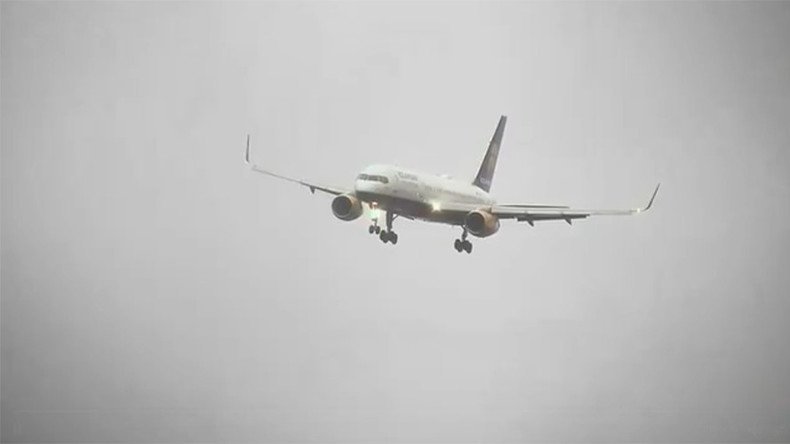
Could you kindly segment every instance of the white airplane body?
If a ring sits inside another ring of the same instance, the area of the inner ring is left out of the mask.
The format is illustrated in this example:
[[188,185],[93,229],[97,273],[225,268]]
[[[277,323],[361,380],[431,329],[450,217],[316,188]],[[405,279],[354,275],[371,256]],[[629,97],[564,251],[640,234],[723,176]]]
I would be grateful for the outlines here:
[[[248,135],[245,160],[254,171],[304,185],[314,192],[318,190],[335,196],[331,205],[333,214],[341,220],[348,221],[361,217],[364,212],[364,206],[368,206],[372,223],[369,228],[369,233],[376,233],[384,243],[397,244],[398,236],[392,229],[393,221],[397,217],[442,223],[462,227],[461,239],[455,239],[455,251],[471,253],[472,245],[467,238],[469,234],[482,238],[495,234],[500,228],[500,219],[512,219],[533,225],[537,221],[561,220],[571,224],[572,219],[581,219],[596,215],[633,215],[647,210],[651,207],[658,190],[658,185],[645,208],[621,210],[580,210],[560,205],[540,205],[532,204],[498,205],[489,192],[506,123],[506,116],[501,116],[477,175],[471,184],[451,177],[423,173],[389,165],[373,165],[366,167],[357,177],[352,190],[323,186],[315,183],[281,175],[262,168],[250,162],[250,148]],[[386,228],[382,229],[378,224],[380,212],[385,214]]]

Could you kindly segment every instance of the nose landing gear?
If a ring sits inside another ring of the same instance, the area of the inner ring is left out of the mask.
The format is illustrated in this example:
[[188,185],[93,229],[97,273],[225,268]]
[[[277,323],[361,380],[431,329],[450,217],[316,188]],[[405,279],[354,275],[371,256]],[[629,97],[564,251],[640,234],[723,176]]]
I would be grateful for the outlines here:
[[462,234],[461,239],[455,239],[454,243],[454,247],[456,251],[460,253],[460,252],[465,251],[467,254],[471,254],[472,250],[472,244],[467,239],[468,233],[465,228]]
[[381,228],[378,224],[378,220],[379,212],[377,203],[375,202],[370,204],[371,210],[371,224],[368,229],[369,234],[377,234],[377,235],[381,233]]

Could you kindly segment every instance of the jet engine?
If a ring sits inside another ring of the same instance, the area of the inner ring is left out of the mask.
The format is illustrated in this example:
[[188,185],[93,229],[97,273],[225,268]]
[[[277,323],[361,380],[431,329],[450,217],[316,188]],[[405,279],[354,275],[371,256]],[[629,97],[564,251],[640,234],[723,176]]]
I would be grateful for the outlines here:
[[361,216],[363,212],[363,208],[359,199],[352,195],[348,194],[344,194],[336,197],[332,200],[331,206],[333,214],[338,218],[345,221],[351,221]]
[[464,220],[464,226],[470,233],[477,237],[487,237],[497,232],[500,226],[500,223],[498,218],[490,213],[482,210],[476,210],[467,214]]

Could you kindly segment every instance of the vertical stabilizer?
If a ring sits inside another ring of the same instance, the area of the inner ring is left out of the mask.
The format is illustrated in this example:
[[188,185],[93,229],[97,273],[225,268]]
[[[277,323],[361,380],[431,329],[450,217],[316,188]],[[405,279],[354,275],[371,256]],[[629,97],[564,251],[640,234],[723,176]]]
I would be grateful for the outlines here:
[[491,140],[476,177],[473,182],[474,185],[487,192],[490,191],[492,181],[495,170],[500,147],[507,119],[505,115],[501,116],[493,136]]

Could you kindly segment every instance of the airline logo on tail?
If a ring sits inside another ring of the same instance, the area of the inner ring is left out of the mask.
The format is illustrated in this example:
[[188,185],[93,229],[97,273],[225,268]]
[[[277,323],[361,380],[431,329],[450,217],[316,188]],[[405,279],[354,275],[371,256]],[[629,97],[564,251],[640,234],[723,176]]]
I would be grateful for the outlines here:
[[489,193],[491,186],[493,177],[495,170],[507,118],[505,115],[501,116],[492,139],[491,140],[479,170],[472,184]]

